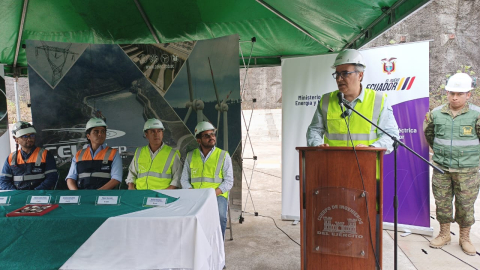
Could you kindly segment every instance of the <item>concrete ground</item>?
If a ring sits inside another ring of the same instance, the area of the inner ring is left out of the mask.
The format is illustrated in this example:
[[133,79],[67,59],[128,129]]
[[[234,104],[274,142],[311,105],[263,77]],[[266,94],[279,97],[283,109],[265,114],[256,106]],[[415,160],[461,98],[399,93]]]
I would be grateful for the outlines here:
[[[245,211],[243,224],[239,223],[240,210],[231,211],[233,232],[233,241],[228,241],[230,230],[226,231],[225,253],[227,269],[300,269],[300,237],[300,224],[292,226],[292,221],[281,221],[281,110],[256,110],[251,120],[250,133],[254,152],[259,160],[244,159],[243,199],[242,206]],[[458,243],[458,224],[452,224],[452,243],[442,249],[433,249],[427,246],[432,237],[411,234],[398,239],[398,269],[480,269],[480,255],[468,256],[462,252]],[[394,247],[393,232],[384,230],[383,235],[383,269],[393,269]],[[477,200],[475,206],[476,212],[475,217],[477,222],[472,228],[471,239],[476,248],[480,253],[480,200]],[[244,158],[253,156],[249,142],[245,146]],[[438,222],[432,218],[431,225],[434,229],[434,236],[438,235],[439,227]],[[432,196],[431,201],[431,216],[435,218],[435,204]],[[245,119],[249,122],[251,111],[244,111]],[[292,238],[292,240],[274,226],[275,224]],[[250,186],[250,197],[247,187],[247,181]],[[245,139],[246,130],[244,126],[243,134]],[[254,216],[253,212],[258,212],[259,216]]]

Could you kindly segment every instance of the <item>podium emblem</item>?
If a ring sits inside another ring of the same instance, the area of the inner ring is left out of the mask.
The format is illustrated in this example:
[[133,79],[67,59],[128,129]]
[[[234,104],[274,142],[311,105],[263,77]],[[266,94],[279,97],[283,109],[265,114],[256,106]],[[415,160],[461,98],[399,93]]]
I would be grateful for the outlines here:
[[313,244],[312,248],[313,252],[338,255],[352,257],[367,258],[369,249],[367,240],[368,236],[368,229],[367,214],[365,200],[368,194],[360,190],[336,187],[319,188],[314,194],[313,202],[314,204],[313,216],[315,217],[313,227]]

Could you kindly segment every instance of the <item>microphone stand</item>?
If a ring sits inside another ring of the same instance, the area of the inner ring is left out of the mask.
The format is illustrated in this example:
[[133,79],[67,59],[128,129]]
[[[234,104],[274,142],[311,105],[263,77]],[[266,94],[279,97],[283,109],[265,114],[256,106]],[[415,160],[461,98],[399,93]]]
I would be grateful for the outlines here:
[[384,130],[370,120],[354,109],[340,98],[340,103],[344,105],[346,108],[351,110],[381,131],[386,135],[390,137],[393,141],[394,153],[394,203],[393,201],[394,209],[394,269],[397,270],[397,251],[398,247],[397,242],[398,210],[397,182],[397,149],[399,145],[403,147],[415,155],[429,165],[442,174],[444,174],[444,171],[434,165],[407,146],[397,138]]

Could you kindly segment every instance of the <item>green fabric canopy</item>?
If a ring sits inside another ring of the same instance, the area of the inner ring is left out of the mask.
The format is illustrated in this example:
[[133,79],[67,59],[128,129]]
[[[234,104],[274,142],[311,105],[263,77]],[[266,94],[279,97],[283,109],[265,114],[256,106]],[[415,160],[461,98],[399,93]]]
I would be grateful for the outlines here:
[[[12,75],[12,67],[15,62],[15,55],[25,1],[26,5],[25,22],[16,66],[27,67],[24,45],[26,39],[62,42],[124,44],[147,43],[164,43],[194,40],[202,40],[239,33],[241,41],[248,41],[256,36],[256,41],[252,54],[255,58],[252,64],[261,65],[279,65],[281,56],[322,54],[340,50],[346,47],[358,48],[416,10],[428,3],[431,0],[240,0],[179,0],[173,1],[142,0],[2,0],[0,10],[0,63],[5,64],[7,74]],[[251,42],[240,43],[242,51],[248,56],[251,48]]]

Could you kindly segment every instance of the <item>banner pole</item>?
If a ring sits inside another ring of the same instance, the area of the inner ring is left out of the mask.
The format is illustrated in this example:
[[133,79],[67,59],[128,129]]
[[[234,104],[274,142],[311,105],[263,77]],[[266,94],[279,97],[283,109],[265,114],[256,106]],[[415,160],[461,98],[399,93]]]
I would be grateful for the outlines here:
[[14,86],[15,98],[16,110],[17,122],[21,120],[20,115],[19,99],[18,95],[18,91],[17,87],[18,77],[15,77],[14,80]]

